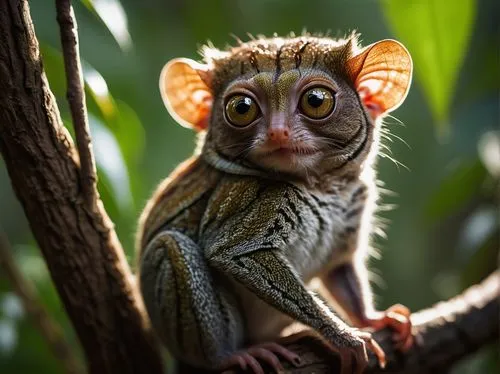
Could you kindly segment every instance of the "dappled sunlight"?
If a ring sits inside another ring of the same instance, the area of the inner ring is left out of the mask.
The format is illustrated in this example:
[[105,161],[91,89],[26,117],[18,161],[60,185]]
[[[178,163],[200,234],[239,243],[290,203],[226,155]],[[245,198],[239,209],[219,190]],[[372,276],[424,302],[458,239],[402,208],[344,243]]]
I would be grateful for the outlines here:
[[498,210],[494,207],[485,207],[480,209],[469,216],[464,223],[464,228],[459,237],[460,238],[459,242],[460,244],[458,249],[462,252],[461,254],[465,259],[469,260],[472,255],[493,235],[498,226]]
[[17,346],[19,337],[18,336],[16,325],[14,321],[9,319],[0,319],[0,357],[4,355],[8,356],[14,351]]
[[85,83],[90,91],[95,101],[104,115],[108,116],[113,114],[115,110],[114,104],[110,95],[107,84],[105,80],[99,72],[92,67],[87,63],[83,63],[83,76]]
[[109,182],[115,199],[121,210],[126,212],[130,210],[132,206],[132,202],[129,177],[126,165],[119,146],[113,134],[93,115],[89,115],[89,123],[93,139],[94,153],[98,167],[103,171]]
[[23,318],[24,314],[24,309],[21,301],[15,293],[11,292],[7,292],[0,297],[0,310],[2,315],[8,318],[15,320]]
[[109,93],[108,88],[106,82],[102,76],[96,71],[92,69],[88,68],[83,71],[85,81],[93,91],[98,97],[106,97]]
[[491,175],[496,178],[500,178],[500,131],[491,131],[482,135],[478,146],[481,159],[486,168]]
[[22,319],[24,316],[24,309],[20,299],[12,292],[7,292],[0,295],[0,355],[10,355],[17,347],[19,338],[17,321]]
[[116,40],[121,48],[125,50],[131,48],[132,42],[128,29],[128,23],[127,16],[120,2],[116,0],[91,0],[92,3],[96,11]]

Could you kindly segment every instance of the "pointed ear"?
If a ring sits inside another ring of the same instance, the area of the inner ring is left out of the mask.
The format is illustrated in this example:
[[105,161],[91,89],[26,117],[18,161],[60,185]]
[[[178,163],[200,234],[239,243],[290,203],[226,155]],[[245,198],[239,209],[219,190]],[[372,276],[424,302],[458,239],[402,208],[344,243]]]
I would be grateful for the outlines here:
[[348,60],[347,64],[349,74],[361,99],[373,118],[375,118],[382,114],[395,110],[404,100],[410,87],[412,76],[412,62],[410,54],[402,44],[394,40],[383,40],[370,45],[363,49],[357,54]]
[[197,131],[207,130],[213,98],[211,91],[209,87],[211,83],[211,72],[208,65],[201,64],[189,59],[180,58],[172,60],[165,65],[161,72],[159,85],[162,98],[169,112],[175,120],[183,126],[191,128]]

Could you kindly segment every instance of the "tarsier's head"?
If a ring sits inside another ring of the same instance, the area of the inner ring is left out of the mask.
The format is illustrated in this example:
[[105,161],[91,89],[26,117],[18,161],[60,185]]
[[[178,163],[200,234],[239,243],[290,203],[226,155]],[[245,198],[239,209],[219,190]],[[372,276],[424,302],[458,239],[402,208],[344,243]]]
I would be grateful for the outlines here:
[[363,48],[358,47],[356,35],[342,41],[321,37],[303,36],[290,38],[255,39],[223,51],[207,47],[203,48],[204,64],[187,59],[175,59],[166,65],[161,73],[160,87],[164,101],[169,111],[180,124],[206,133],[204,151],[215,151],[224,158],[263,170],[300,176],[319,175],[361,165],[367,156],[375,137],[377,120],[400,105],[405,98],[411,82],[412,64],[410,55],[403,45],[393,40],[384,40]]

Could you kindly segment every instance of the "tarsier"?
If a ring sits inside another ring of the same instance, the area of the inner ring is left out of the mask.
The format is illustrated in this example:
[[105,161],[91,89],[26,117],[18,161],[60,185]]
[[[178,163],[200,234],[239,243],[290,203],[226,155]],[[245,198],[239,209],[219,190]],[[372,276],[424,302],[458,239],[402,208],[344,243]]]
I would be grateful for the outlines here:
[[[341,373],[361,373],[367,365],[366,347],[375,352],[381,365],[385,364],[385,354],[367,332],[357,328],[393,328],[395,342],[401,350],[409,349],[413,341],[408,309],[398,304],[383,312],[376,311],[373,305],[366,264],[377,196],[373,166],[378,150],[381,117],[402,104],[411,83],[412,61],[406,48],[394,40],[383,40],[361,49],[355,35],[341,40],[306,35],[299,37],[254,39],[223,51],[207,47],[203,49],[204,63],[176,58],[164,67],[160,80],[161,93],[168,110],[179,123],[200,132],[200,144],[194,156],[182,164],[159,186],[142,214],[138,236],[140,289],[154,330],[176,358],[194,367],[224,371],[240,368],[263,374],[265,365],[278,372],[284,370],[278,358],[300,366],[300,358],[281,344],[279,338],[284,327],[295,321],[309,327],[303,334],[317,334],[334,354],[340,355]],[[310,291],[307,286],[313,278],[320,279],[328,292],[327,297],[339,304],[350,325],[340,319],[320,295]]]

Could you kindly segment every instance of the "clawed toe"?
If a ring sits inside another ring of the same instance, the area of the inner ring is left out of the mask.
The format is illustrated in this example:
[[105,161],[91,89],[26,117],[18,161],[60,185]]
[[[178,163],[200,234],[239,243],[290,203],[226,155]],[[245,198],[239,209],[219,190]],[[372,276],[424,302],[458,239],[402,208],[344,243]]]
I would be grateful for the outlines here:
[[395,344],[395,348],[403,352],[409,350],[413,344],[414,341],[412,333],[412,326],[410,318],[411,314],[410,310],[406,307],[400,304],[396,304],[388,309],[384,312],[377,312],[375,317],[370,318],[366,323],[366,327],[370,327],[376,330],[379,330],[388,327],[394,331],[393,340]]
[[264,374],[264,370],[261,364],[261,362],[268,365],[277,373],[283,373],[284,369],[278,357],[278,355],[282,357],[295,366],[300,365],[300,357],[296,354],[279,344],[271,342],[252,346],[243,351],[235,352],[222,363],[219,368],[225,374],[233,373],[235,367],[245,370],[249,369],[255,374]]
[[385,353],[378,343],[375,341],[370,333],[363,332],[359,332],[358,335],[365,343],[368,349],[370,349],[377,357],[379,364],[380,368],[385,368],[386,364],[386,357]]
[[410,349],[413,344],[412,325],[410,319],[411,311],[403,305],[397,304],[388,309],[386,312],[387,325],[392,328],[395,332],[393,340],[394,340],[397,349],[404,352]]
[[360,346],[355,348],[349,348],[345,347],[341,348],[335,348],[334,351],[339,355],[340,361],[340,374],[361,374],[366,367],[367,363],[367,356],[366,351],[364,346]]
[[296,366],[297,366],[301,364],[301,360],[299,356],[295,353],[291,351],[283,346],[279,344],[274,342],[269,342],[271,343],[265,343],[258,346],[274,354],[278,354],[279,355],[289,362]]

